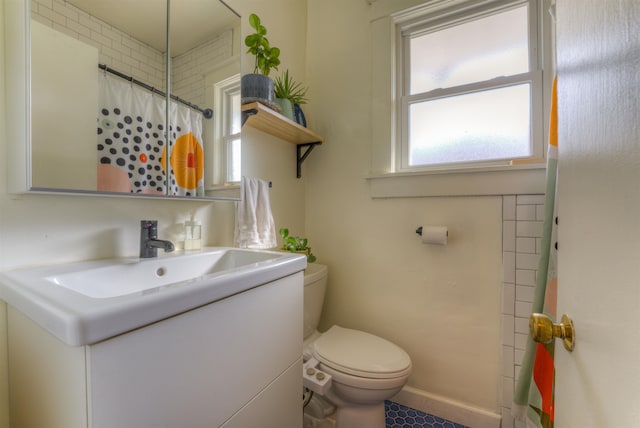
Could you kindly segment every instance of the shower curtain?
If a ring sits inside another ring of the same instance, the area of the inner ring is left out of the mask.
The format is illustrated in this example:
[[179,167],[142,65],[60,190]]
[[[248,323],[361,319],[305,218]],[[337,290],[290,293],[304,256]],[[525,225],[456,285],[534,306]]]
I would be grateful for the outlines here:
[[165,139],[165,99],[122,79],[100,72],[99,105],[97,129],[98,137],[97,145],[98,159],[98,191],[189,196],[204,196],[204,154],[202,146],[202,116],[199,112],[174,102],[170,103],[169,158],[167,163],[168,148]]
[[[554,358],[555,342],[547,345],[534,342],[529,336],[519,376],[516,384],[512,413],[515,419],[527,421],[527,427],[544,428],[554,428],[554,397],[555,375]],[[553,83],[547,164],[545,198],[545,213],[543,226],[542,251],[538,267],[532,312],[546,314],[555,320],[557,313],[556,299],[557,295],[557,208],[556,191],[558,152],[557,123],[557,79]]]

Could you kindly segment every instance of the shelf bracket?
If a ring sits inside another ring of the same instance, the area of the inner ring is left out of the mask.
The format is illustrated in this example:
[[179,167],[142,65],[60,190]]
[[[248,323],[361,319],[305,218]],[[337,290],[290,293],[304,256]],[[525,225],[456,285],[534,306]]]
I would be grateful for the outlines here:
[[243,126],[250,116],[256,115],[258,112],[258,110],[256,109],[250,109],[242,111],[241,118],[241,126]]
[[[299,144],[296,146],[297,156],[297,170],[296,177],[300,179],[302,174],[301,169],[302,164],[307,157],[315,147],[316,145],[320,145],[323,143],[321,142],[315,142]],[[307,148],[306,149],[303,154],[302,150],[303,148]]]

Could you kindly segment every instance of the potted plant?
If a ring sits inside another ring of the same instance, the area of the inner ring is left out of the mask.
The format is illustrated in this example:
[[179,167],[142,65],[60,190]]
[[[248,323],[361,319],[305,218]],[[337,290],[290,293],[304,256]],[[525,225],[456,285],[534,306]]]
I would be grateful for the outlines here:
[[276,99],[276,101],[281,108],[284,115],[290,119],[295,121],[294,112],[294,105],[298,104],[298,105],[306,103],[307,100],[306,95],[308,89],[307,87],[303,87],[301,83],[297,82],[290,77],[288,70],[285,70],[282,77],[278,76],[275,78],[274,87],[274,92]]
[[266,38],[267,30],[261,23],[260,19],[257,15],[252,13],[249,17],[249,23],[256,32],[245,37],[245,44],[248,48],[247,53],[253,54],[255,57],[254,73],[242,76],[241,83],[241,99],[242,103],[247,103],[257,101],[264,103],[272,107],[274,106],[274,85],[273,80],[268,76],[272,68],[276,70],[280,62],[279,56],[280,54],[280,48],[270,46],[269,40]]
[[286,228],[282,228],[278,230],[280,235],[283,239],[283,246],[280,248],[284,251],[307,254],[307,263],[312,263],[316,261],[316,257],[311,253],[311,249],[308,245],[308,239],[296,236],[289,236],[289,230]]

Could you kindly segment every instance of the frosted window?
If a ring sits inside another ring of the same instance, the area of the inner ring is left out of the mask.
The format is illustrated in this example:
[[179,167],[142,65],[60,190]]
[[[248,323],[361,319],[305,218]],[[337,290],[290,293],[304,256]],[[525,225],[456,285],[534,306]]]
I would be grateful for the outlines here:
[[235,139],[230,141],[228,153],[229,154],[228,165],[228,173],[227,182],[241,182],[241,139]]
[[231,134],[237,134],[241,132],[241,95],[239,91],[233,93],[230,97],[231,103],[230,101],[231,107],[232,116],[231,125]]
[[520,158],[531,156],[532,152],[530,141],[530,84],[520,84],[513,86],[493,89],[414,103],[409,105],[409,166]]
[[449,88],[470,83],[488,80],[498,76],[514,75],[529,72],[528,5],[520,7],[444,29],[411,37],[409,45],[410,53],[410,94],[417,94],[440,88]]
[[240,78],[239,75],[229,79],[220,85],[222,104],[221,109],[224,118],[223,120],[222,139],[224,147],[224,155],[227,162],[224,166],[226,170],[225,174],[227,183],[240,181],[241,177],[241,109]]
[[544,31],[538,18],[538,1],[515,0],[499,2],[477,2],[473,7],[455,6],[448,9],[428,8],[406,16],[396,25],[401,38],[401,48],[396,50],[398,70],[397,77],[398,100],[397,117],[396,172],[467,167],[522,158],[543,157],[542,73],[536,34]]

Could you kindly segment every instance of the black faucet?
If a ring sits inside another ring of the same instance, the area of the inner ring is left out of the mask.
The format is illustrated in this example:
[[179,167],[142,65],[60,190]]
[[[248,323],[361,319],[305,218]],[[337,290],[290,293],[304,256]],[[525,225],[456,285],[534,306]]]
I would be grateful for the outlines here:
[[170,252],[174,250],[174,246],[172,242],[165,240],[161,240],[157,239],[157,220],[141,220],[140,247],[140,258],[150,258],[157,257],[157,249],[161,248],[166,252]]

